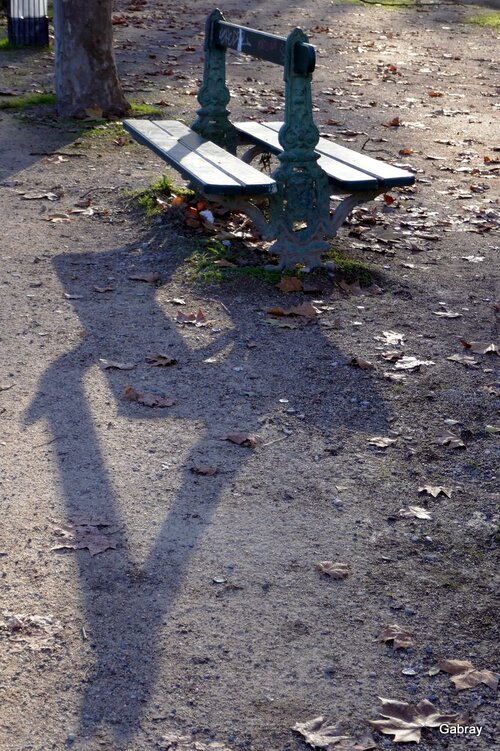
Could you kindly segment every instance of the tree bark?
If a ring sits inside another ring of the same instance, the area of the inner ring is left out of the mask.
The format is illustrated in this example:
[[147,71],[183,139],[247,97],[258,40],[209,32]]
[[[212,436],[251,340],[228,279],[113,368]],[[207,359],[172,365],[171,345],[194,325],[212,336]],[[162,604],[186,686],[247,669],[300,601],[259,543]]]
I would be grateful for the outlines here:
[[54,0],[55,60],[55,84],[57,108],[59,116],[76,118],[97,117],[111,118],[123,116],[129,110],[129,106],[123,94],[117,72],[113,49],[112,0]]

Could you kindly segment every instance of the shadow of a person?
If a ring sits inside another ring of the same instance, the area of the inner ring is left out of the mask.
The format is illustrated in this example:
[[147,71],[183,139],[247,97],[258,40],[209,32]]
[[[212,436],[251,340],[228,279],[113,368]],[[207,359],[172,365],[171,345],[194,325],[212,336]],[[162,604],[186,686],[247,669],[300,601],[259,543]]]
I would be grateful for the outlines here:
[[[103,371],[119,418],[126,427],[121,442],[133,437],[134,421],[141,440],[151,434],[149,427],[154,420],[153,441],[166,443],[177,422],[192,421],[197,438],[183,461],[182,480],[170,503],[163,497],[164,521],[147,557],[139,562],[124,533],[120,549],[91,558],[86,550],[76,551],[85,616],[94,657],[93,674],[87,679],[81,707],[81,732],[92,735],[100,724],[112,727],[116,743],[128,743],[136,731],[152,693],[160,666],[157,635],[172,609],[182,587],[193,552],[207,530],[224,487],[236,480],[248,451],[219,440],[231,430],[258,431],[262,426],[259,418],[273,410],[284,395],[305,415],[302,425],[311,422],[332,434],[339,430],[380,430],[387,418],[382,404],[376,414],[357,411],[349,399],[357,385],[365,398],[378,399],[368,375],[350,368],[331,370],[331,359],[343,360],[342,354],[324,339],[319,326],[286,332],[257,327],[246,315],[255,308],[255,300],[239,298],[238,313],[225,330],[184,328],[169,320],[157,297],[166,290],[125,280],[130,271],[158,269],[159,254],[135,256],[128,247],[111,251],[61,254],[53,261],[58,276],[67,294],[83,293],[71,302],[86,332],[79,344],[48,367],[26,416],[27,425],[45,419],[54,439],[63,497],[69,519],[77,512],[93,515],[123,529],[122,500],[116,493],[112,467],[106,465],[101,447],[104,429],[97,426],[88,395],[88,379],[100,357],[138,362],[151,352],[167,348],[179,362],[178,368],[161,369],[139,364],[132,373]],[[140,378],[147,388],[157,391],[162,378],[176,404],[168,409],[151,409],[123,400],[123,388],[126,382]],[[199,479],[189,470],[200,463],[223,464],[224,470],[198,488]],[[124,280],[119,292],[103,295],[93,293],[108,273]],[[127,497],[127,504],[147,504],[148,484],[140,497]],[[148,460],[147,452],[136,445],[130,451],[139,462]],[[162,267],[174,273],[176,255],[169,260],[162,257]],[[230,289],[220,291],[221,299],[233,308]],[[204,360],[225,351],[218,364],[207,364]],[[249,350],[244,343],[250,333],[258,345]]]

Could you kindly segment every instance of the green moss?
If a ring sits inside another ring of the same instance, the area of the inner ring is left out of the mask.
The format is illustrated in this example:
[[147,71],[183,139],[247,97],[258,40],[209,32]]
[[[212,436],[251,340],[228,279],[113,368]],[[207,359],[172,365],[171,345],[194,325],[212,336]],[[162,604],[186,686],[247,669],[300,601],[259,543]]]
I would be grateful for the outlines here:
[[0,109],[10,109],[19,110],[38,105],[48,104],[55,105],[55,95],[48,93],[38,93],[29,95],[10,97],[7,99],[0,101]]
[[496,11],[491,12],[483,14],[469,17],[467,20],[468,23],[479,25],[484,27],[493,28],[495,29],[500,28],[500,12]]
[[369,286],[373,281],[373,272],[367,264],[347,257],[341,252],[333,248],[324,255],[324,260],[333,261],[336,265],[338,275],[343,277],[347,283],[353,283],[357,281],[362,285]]
[[150,104],[142,103],[130,102],[130,113],[131,117],[138,116],[156,116],[161,117],[163,114],[163,110],[160,108]]

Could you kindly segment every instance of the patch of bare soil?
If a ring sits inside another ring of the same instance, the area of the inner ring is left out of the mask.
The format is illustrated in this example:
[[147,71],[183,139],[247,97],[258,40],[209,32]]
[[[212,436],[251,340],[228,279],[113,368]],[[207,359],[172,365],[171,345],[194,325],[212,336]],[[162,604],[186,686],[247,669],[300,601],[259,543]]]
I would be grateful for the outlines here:
[[[2,525],[0,540],[0,746],[3,751],[50,750],[304,751],[307,741],[321,749],[388,748],[419,739],[421,749],[492,749],[498,713],[495,702],[498,499],[498,166],[495,31],[464,23],[470,9],[453,4],[401,9],[320,2],[309,5],[276,2],[226,5],[227,18],[282,34],[300,24],[318,47],[319,63],[314,79],[317,123],[340,142],[415,170],[416,187],[358,211],[335,240],[336,249],[367,264],[382,293],[371,295],[328,274],[317,276],[318,292],[283,291],[263,280],[232,272],[220,284],[189,281],[187,260],[205,237],[167,214],[151,220],[139,212],[130,194],[161,176],[164,165],[113,127],[84,133],[80,125],[58,122],[49,107],[18,115],[0,110],[1,285],[0,382]],[[158,104],[168,117],[192,119],[201,72],[203,20],[211,5],[149,1],[144,5],[118,4],[115,18],[117,57],[129,97]],[[277,119],[283,108],[281,70],[234,57],[228,66],[233,112]],[[8,86],[24,93],[50,86],[50,55],[0,50],[0,63]],[[315,315],[272,317],[266,310],[315,306]],[[443,733],[459,717],[476,734]]]

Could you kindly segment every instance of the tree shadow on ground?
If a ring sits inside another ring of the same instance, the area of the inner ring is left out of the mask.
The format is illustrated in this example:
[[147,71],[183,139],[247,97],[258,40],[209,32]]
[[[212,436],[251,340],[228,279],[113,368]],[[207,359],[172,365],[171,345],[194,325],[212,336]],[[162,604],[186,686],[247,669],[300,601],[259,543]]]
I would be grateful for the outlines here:
[[[238,477],[249,451],[220,440],[231,428],[257,432],[263,426],[258,418],[273,409],[285,393],[304,414],[304,425],[334,436],[343,431],[380,431],[387,428],[387,412],[368,373],[349,368],[331,369],[331,361],[346,362],[342,353],[326,339],[318,325],[295,331],[276,330],[264,324],[256,328],[254,291],[239,282],[236,301],[234,286],[219,287],[220,302],[233,311],[222,331],[216,327],[193,331],[170,320],[158,298],[163,289],[127,280],[129,274],[166,268],[165,284],[174,272],[183,254],[174,252],[171,257],[154,249],[138,255],[137,245],[101,252],[65,253],[54,259],[55,270],[66,293],[83,297],[71,301],[85,331],[80,343],[57,359],[43,375],[36,395],[26,414],[27,425],[45,419],[54,440],[62,497],[69,519],[78,511],[105,520],[123,530],[119,549],[91,558],[87,550],[75,551],[79,569],[79,587],[94,660],[93,672],[85,681],[80,717],[82,735],[93,735],[101,725],[112,729],[116,744],[127,744],[137,731],[155,686],[161,666],[160,630],[165,626],[182,587],[191,560],[209,526],[223,491]],[[179,424],[191,423],[196,438],[184,459],[182,479],[169,504],[164,494],[160,508],[165,512],[161,529],[143,562],[128,542],[121,509],[134,503],[150,510],[154,491],[145,481],[139,498],[134,484],[123,499],[116,490],[120,461],[111,443],[116,424],[100,425],[92,403],[92,393],[103,405],[110,395],[123,447],[130,443],[130,463],[148,462],[147,440],[167,443]],[[159,369],[142,363],[132,372],[95,370],[99,357],[137,362],[160,347],[178,360],[180,368]],[[124,384],[140,382],[145,390],[164,390],[177,401],[170,409],[152,409],[123,400]],[[202,463],[223,465],[225,469],[200,488],[191,466]],[[351,396],[357,393],[377,404],[377,413],[359,411]],[[116,291],[107,295],[93,292],[108,274],[114,275]],[[237,370],[244,359],[251,380],[243,382]],[[226,351],[218,365],[203,362]],[[257,345],[249,350],[245,341],[250,334]]]

